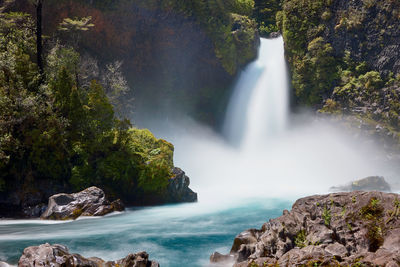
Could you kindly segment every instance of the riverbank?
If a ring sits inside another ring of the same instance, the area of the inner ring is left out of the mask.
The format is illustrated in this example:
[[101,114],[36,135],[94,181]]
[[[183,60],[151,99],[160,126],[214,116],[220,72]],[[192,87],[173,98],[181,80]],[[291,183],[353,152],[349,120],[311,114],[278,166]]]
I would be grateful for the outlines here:
[[284,210],[283,215],[264,224],[261,229],[250,229],[237,235],[229,254],[223,255],[216,252],[211,257],[211,262],[232,262],[234,267],[275,265],[284,266],[334,266],[352,266],[356,264],[363,266],[398,266],[400,262],[400,195],[391,193],[354,191],[349,193],[338,193],[326,195],[316,195],[300,199],[295,202],[291,211]]

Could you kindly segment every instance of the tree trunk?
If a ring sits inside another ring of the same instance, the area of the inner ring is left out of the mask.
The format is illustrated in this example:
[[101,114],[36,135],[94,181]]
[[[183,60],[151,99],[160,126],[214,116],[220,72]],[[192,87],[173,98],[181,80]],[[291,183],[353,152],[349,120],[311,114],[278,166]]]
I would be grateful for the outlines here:
[[40,74],[41,75],[40,82],[43,83],[44,68],[43,63],[43,53],[42,34],[42,0],[38,0],[37,2],[36,9],[37,25],[36,29],[36,33],[37,41],[36,39],[37,51],[37,62]]

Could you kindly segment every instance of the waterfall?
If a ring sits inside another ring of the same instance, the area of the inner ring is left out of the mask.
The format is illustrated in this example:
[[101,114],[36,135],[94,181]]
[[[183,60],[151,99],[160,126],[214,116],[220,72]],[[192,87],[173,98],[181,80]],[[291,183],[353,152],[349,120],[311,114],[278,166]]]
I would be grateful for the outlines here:
[[232,144],[236,145],[243,149],[246,149],[259,146],[260,142],[264,143],[268,141],[268,137],[273,137],[283,132],[287,124],[289,109],[288,84],[288,76],[284,54],[284,48],[283,37],[272,39],[261,39],[261,43],[258,58],[245,69],[240,76],[234,89],[227,111],[223,130],[224,134]]

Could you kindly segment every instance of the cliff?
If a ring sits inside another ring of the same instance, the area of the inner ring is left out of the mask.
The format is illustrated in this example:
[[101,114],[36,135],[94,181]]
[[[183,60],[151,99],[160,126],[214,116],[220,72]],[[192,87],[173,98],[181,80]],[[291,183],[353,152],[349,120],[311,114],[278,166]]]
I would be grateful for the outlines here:
[[399,95],[400,73],[400,2],[387,0],[382,1],[366,0],[347,1],[343,0],[324,0],[316,1],[284,0],[281,10],[277,15],[277,23],[283,34],[286,47],[286,54],[290,67],[296,103],[309,105],[323,112],[330,114],[352,116],[361,121],[361,126],[372,130],[374,134],[389,140],[388,146],[399,143],[400,117]]
[[[224,110],[223,105],[237,71],[256,57],[259,40],[255,22],[247,17],[251,12],[251,1],[239,1],[233,0],[221,2],[217,1],[192,1],[188,2],[176,1],[126,1],[122,0],[114,1],[99,0],[95,1],[65,0],[61,1],[50,0],[44,3],[43,11],[45,35],[63,37],[56,29],[65,17],[92,17],[91,22],[95,25],[91,30],[84,33],[78,41],[81,52],[88,53],[103,64],[122,59],[124,72],[132,89],[131,94],[136,100],[134,106],[139,115],[150,113],[162,115],[171,110],[180,110],[214,126],[218,117]],[[14,8],[34,14],[33,6],[24,1],[17,1]]]

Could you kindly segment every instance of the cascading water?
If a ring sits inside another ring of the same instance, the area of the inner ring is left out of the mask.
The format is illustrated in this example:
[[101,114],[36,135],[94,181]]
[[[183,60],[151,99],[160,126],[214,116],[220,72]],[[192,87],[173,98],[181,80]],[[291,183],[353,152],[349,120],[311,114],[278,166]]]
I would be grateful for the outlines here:
[[[172,126],[172,135],[160,130],[157,134],[175,144],[175,165],[183,168],[191,179],[191,187],[199,193],[199,203],[136,209],[129,209],[124,213],[96,219],[84,219],[72,222],[61,222],[51,223],[38,220],[22,221],[11,220],[0,221],[0,260],[16,264],[25,247],[49,242],[67,245],[72,253],[80,253],[87,257],[96,256],[108,260],[114,260],[136,251],[145,250],[164,267],[187,266],[208,266],[209,257],[214,250],[228,254],[234,237],[244,229],[260,227],[268,219],[279,216],[299,196],[327,192],[329,187],[355,179],[378,174],[389,178],[390,168],[382,168],[373,163],[370,155],[375,155],[380,151],[374,147],[369,148],[328,124],[305,121],[296,126],[288,124],[288,90],[282,38],[267,40],[262,38],[259,56],[240,76],[229,105],[224,131],[231,142],[227,144],[225,140],[211,130],[189,120],[176,122]],[[232,148],[232,143],[241,149]]]
[[236,86],[235,86],[227,112],[223,131],[231,143],[246,149],[259,146],[261,142],[267,141],[267,137],[280,134],[284,130],[287,125],[289,104],[288,91],[288,77],[285,59],[284,58],[284,48],[283,37],[273,39],[261,39],[261,44],[258,59],[249,65],[240,76]]

